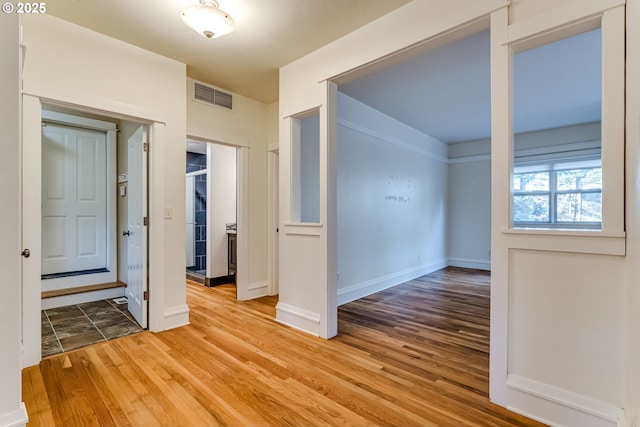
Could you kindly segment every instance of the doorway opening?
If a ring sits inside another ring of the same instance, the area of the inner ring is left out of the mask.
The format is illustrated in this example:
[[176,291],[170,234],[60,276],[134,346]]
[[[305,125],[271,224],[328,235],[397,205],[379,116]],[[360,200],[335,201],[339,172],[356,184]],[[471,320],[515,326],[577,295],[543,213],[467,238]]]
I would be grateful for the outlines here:
[[[339,333],[349,333],[353,307],[367,307],[377,314],[385,307],[393,307],[412,318],[417,336],[429,334],[429,339],[446,332],[447,322],[457,323],[456,313],[445,310],[451,307],[450,297],[467,298],[469,308],[483,314],[475,319],[472,328],[483,348],[488,348],[489,273],[466,268],[490,270],[491,226],[491,127],[490,34],[487,19],[433,39],[384,60],[337,78],[336,162],[337,178],[337,296]],[[430,316],[422,317],[427,307],[438,307],[443,323],[434,322]],[[467,347],[456,344],[449,349],[462,361]],[[391,323],[401,322],[391,318],[372,323],[372,329]],[[473,230],[472,242],[459,230],[466,228]],[[488,384],[488,372],[481,372],[483,381]],[[487,351],[481,359],[488,364]]]
[[41,294],[40,339],[42,357],[138,332],[147,327],[148,304],[146,296],[147,288],[147,168],[148,126],[137,122],[115,119],[68,109],[54,105],[43,105],[41,144],[36,148],[41,152],[41,178],[31,190],[41,198],[41,242],[40,273]]
[[186,174],[186,277],[190,280],[209,286],[236,283],[237,267],[237,183],[238,168],[237,164],[238,148],[214,142],[206,142],[187,139]]
[[491,136],[490,97],[490,37],[487,20],[410,49],[371,67],[337,79],[337,232],[338,306],[449,266],[483,269],[490,269],[491,228],[490,141]]

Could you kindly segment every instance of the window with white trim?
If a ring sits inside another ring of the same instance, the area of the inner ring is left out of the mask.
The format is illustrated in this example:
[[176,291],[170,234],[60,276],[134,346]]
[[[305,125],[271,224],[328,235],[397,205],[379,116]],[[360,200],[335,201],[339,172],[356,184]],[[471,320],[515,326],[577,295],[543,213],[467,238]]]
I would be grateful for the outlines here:
[[547,162],[539,164],[515,166],[513,177],[513,216],[514,226],[519,227],[572,228],[600,229],[602,214],[602,167],[600,159],[575,161]]
[[[619,149],[618,141],[609,136],[611,129],[611,115],[603,106],[603,99],[611,100],[610,87],[604,86],[603,73],[611,67],[603,59],[603,39],[611,35],[602,31],[603,20],[595,19],[580,25],[540,37],[540,45],[531,38],[514,47],[513,64],[513,164],[511,188],[511,226],[515,228],[545,228],[571,230],[589,229],[609,232],[618,225],[616,215],[610,215],[620,207],[612,204],[616,196],[608,190],[603,206],[603,174],[610,187],[616,180],[618,171],[611,168],[611,154]],[[589,123],[603,123],[597,135],[582,126]],[[603,211],[607,211],[605,227],[603,225]]]

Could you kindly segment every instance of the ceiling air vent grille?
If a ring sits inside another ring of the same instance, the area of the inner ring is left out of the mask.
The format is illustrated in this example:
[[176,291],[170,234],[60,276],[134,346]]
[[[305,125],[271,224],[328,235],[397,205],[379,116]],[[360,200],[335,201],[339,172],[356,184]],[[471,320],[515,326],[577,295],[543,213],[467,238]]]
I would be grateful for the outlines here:
[[194,81],[194,98],[199,101],[229,109],[233,109],[233,97],[230,93],[223,92],[210,86]]

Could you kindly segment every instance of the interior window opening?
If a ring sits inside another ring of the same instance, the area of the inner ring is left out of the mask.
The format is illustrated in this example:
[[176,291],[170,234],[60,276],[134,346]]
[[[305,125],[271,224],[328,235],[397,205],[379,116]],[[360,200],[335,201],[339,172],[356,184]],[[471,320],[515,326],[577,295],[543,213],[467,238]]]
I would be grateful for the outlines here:
[[601,148],[602,86],[602,32],[599,27],[588,31],[530,49],[517,52],[513,58],[513,120],[514,134],[512,186],[512,225],[518,228],[601,229],[603,176]]

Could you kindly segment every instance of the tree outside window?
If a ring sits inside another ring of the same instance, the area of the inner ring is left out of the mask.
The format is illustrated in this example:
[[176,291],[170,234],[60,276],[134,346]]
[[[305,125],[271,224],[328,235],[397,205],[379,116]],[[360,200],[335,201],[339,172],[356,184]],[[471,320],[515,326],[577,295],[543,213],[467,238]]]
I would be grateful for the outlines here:
[[537,171],[525,171],[519,172],[517,167],[513,176],[513,219],[515,227],[591,228],[599,228],[601,223],[602,203],[602,166],[592,167],[567,168],[565,163],[562,168],[557,169],[558,165],[545,165],[546,170],[540,170],[540,166],[536,167]]

